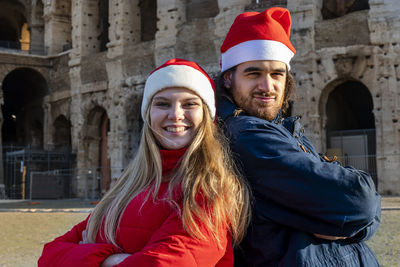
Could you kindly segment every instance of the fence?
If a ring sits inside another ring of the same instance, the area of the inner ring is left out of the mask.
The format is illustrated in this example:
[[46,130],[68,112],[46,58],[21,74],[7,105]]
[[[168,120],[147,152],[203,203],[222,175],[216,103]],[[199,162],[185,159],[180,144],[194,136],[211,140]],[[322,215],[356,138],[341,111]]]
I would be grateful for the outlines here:
[[121,168],[112,168],[95,167],[91,168],[83,168],[61,169],[31,173],[29,181],[26,181],[26,187],[30,186],[29,199],[45,199],[49,198],[53,199],[68,198],[76,197],[78,194],[81,198],[96,200],[100,199],[107,188],[102,188],[101,182],[102,178],[101,174],[103,169],[107,169],[109,171],[116,171],[121,172]]
[[328,154],[334,154],[338,156],[340,162],[344,165],[349,165],[361,170],[363,170],[371,174],[376,186],[378,181],[377,176],[376,151],[376,144],[375,129],[358,129],[356,130],[331,131],[327,133],[328,146]]
[[30,194],[30,176],[32,172],[40,172],[58,169],[67,169],[71,168],[74,161],[75,155],[71,153],[71,148],[66,148],[55,151],[48,151],[27,147],[11,146],[3,145],[3,170],[6,195],[8,198],[15,199],[26,199]]

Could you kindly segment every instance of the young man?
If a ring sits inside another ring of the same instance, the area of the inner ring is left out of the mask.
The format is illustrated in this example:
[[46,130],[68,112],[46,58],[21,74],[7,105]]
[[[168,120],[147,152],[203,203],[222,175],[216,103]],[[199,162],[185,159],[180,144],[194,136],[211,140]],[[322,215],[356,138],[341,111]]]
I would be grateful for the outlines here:
[[289,11],[283,8],[271,8],[261,13],[251,12],[240,14],[233,23],[221,48],[222,57],[221,62],[222,71],[218,82],[221,95],[218,105],[219,116],[223,123],[237,161],[253,191],[253,218],[245,239],[235,253],[235,266],[380,266],[370,249],[364,242],[376,232],[380,221],[380,197],[369,174],[351,167],[343,167],[339,163],[320,156],[305,135],[298,117],[282,118],[282,112],[287,108],[290,95],[294,89],[295,83],[290,73],[290,61],[296,52],[289,39],[291,22]]

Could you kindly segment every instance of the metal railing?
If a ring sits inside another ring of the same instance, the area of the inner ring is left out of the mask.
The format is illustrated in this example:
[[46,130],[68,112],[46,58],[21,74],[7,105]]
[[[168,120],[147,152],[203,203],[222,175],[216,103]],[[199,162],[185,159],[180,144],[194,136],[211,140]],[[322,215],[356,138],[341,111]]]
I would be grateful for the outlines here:
[[19,42],[5,41],[0,40],[0,51],[9,52],[11,52],[23,54],[42,55],[47,55],[47,51],[48,51],[47,47],[46,47],[42,45],[36,45],[30,44],[29,46],[29,50],[23,50],[21,49],[21,45]]
[[13,49],[18,50],[22,47],[21,46],[19,42],[9,41],[0,40],[0,48]]
[[25,199],[29,194],[29,187],[30,189],[29,181],[31,173],[34,172],[50,171],[56,169],[65,169],[72,168],[75,160],[75,156],[71,151],[70,147],[52,151],[33,148],[29,146],[24,147],[20,146],[7,145],[3,145],[2,161],[3,167],[3,173],[6,197],[13,199]]
[[[119,168],[107,167],[93,167],[91,168],[82,168],[58,169],[50,171],[38,172],[32,172],[29,180],[25,186],[29,188],[29,198],[32,199],[59,198],[71,198],[80,197],[85,199],[98,200],[102,197],[106,189],[102,188],[101,182],[102,178],[101,174],[103,170],[121,173],[123,171]],[[53,189],[48,187],[43,189],[42,185],[53,185]]]

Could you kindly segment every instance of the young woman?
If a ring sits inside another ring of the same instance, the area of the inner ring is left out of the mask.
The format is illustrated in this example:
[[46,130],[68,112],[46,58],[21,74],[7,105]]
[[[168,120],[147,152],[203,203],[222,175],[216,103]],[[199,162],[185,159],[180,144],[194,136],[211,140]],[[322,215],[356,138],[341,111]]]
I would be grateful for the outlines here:
[[144,122],[140,145],[136,156],[114,186],[95,208],[87,220],[77,225],[66,234],[45,245],[42,255],[38,262],[40,266],[216,266],[233,266],[232,244],[238,243],[243,235],[248,221],[249,199],[247,188],[237,176],[223,140],[215,124],[215,90],[213,82],[205,72],[196,63],[180,59],[172,59],[153,71],[146,81],[141,111]]

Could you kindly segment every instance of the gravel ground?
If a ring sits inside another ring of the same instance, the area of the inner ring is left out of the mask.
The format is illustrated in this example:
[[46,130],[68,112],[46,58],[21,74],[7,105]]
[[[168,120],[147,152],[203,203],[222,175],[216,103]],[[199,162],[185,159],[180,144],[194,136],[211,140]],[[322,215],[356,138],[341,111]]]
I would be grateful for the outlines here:
[[1,227],[0,236],[0,266],[5,267],[22,267],[37,266],[37,260],[41,253],[44,244],[50,241],[56,237],[63,234],[67,231],[74,225],[87,217],[88,213],[36,213],[0,212],[0,223]]
[[382,267],[400,267],[400,210],[382,210],[382,218],[381,224],[375,236],[370,240],[366,242],[371,248],[374,252],[378,259],[378,260]]
[[[14,267],[23,266],[36,266],[37,260],[41,253],[44,244],[69,230],[72,226],[86,218],[89,213],[61,212],[53,212],[49,213],[37,212],[0,212],[0,223],[1,227],[0,236],[0,266]],[[382,223],[377,233],[371,240],[367,242],[375,253],[382,267],[400,267],[400,237],[400,210],[382,210]]]

